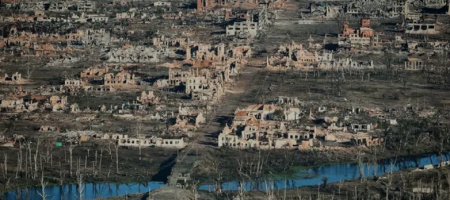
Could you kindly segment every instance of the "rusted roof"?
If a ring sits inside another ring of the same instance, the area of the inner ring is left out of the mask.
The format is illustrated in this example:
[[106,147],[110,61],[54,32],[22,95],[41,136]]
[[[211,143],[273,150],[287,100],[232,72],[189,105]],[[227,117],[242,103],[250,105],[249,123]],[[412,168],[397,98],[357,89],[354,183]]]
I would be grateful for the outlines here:
[[245,111],[238,111],[235,113],[235,117],[243,117],[248,116],[248,113]]
[[261,104],[252,104],[254,105],[250,105],[246,108],[249,110],[259,110],[263,108],[263,105]]
[[55,51],[54,47],[51,45],[42,45],[42,50],[47,51]]
[[126,49],[131,48],[133,46],[130,44],[126,44],[121,48]]

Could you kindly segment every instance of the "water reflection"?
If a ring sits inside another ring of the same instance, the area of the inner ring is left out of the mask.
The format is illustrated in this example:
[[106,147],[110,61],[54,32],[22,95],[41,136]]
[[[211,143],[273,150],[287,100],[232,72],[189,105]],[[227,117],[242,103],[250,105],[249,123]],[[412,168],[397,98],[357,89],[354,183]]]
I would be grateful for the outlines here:
[[[276,189],[293,188],[307,186],[313,186],[322,184],[322,177],[328,177],[328,183],[338,182],[340,181],[356,179],[360,178],[360,169],[358,164],[335,164],[333,165],[323,166],[311,169],[299,170],[298,174],[293,177],[307,177],[300,179],[272,180],[264,180],[253,182],[246,182],[239,184],[239,182],[235,181],[229,182],[222,184],[222,190],[237,190],[241,184],[246,191],[259,190],[266,190],[266,188]],[[367,163],[363,164],[364,177],[380,176],[391,171],[397,171],[410,168],[416,168],[431,164],[438,165],[439,159],[437,155],[423,155],[418,157],[400,157],[396,159],[392,158],[383,160],[375,164],[371,163]],[[201,185],[198,190],[214,190],[214,185]],[[443,161],[449,160],[450,151],[442,156]],[[310,174],[307,176],[304,174]]]
[[[141,184],[137,183],[119,184],[102,184],[88,183],[83,186],[83,190],[82,197],[87,200],[91,199],[102,198],[126,195],[127,194],[143,193],[144,192],[152,191],[161,187],[164,186],[164,182],[150,182]],[[79,189],[77,185],[64,185],[62,186],[50,186],[45,188],[45,192],[47,199],[56,200],[79,200]],[[39,187],[33,187],[10,192],[6,193],[4,197],[5,200],[42,200],[42,189]]]
[[[243,188],[248,191],[257,190],[275,189],[292,188],[317,185],[322,183],[322,178],[327,177],[329,183],[360,178],[359,164],[337,164],[308,169],[299,170],[297,174],[293,176],[296,179],[276,180],[264,180],[253,182],[246,182],[242,183]],[[89,200],[90,199],[111,197],[137,193],[141,193],[154,190],[164,186],[163,182],[152,181],[144,184],[133,183],[125,184],[96,184],[90,183],[84,185],[83,199]],[[403,157],[395,159],[385,159],[375,164],[371,163],[367,163],[363,164],[364,177],[377,176],[382,175],[391,171],[396,171],[411,168],[415,168],[430,164],[438,165],[439,159],[437,155],[424,155],[416,157]],[[78,200],[79,191],[76,185],[64,185],[62,186],[52,186],[46,187],[45,192],[48,198],[54,200]],[[4,200],[42,200],[40,187],[34,187],[6,193]],[[222,184],[222,190],[237,190],[240,184],[236,181],[233,181]],[[198,190],[214,190],[214,185],[201,185]],[[449,160],[450,152],[443,155],[443,161]],[[391,162],[396,164],[391,166]]]

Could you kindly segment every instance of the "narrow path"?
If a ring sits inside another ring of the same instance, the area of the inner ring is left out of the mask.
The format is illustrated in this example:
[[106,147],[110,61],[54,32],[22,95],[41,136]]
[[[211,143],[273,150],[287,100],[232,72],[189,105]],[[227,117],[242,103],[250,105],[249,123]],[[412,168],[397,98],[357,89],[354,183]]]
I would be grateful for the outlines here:
[[[240,106],[246,104],[243,98],[250,98],[254,95],[258,95],[259,91],[265,89],[265,81],[269,73],[263,75],[262,70],[254,67],[244,67],[241,72],[234,85],[229,87],[229,91],[235,91],[234,88],[238,91],[243,91],[241,92],[235,92],[227,93],[221,101],[215,104],[207,117],[207,122],[198,132],[199,134],[190,138],[189,144],[184,149],[179,152],[175,165],[172,169],[172,171],[168,178],[168,185],[172,186],[176,186],[179,181],[188,180],[195,166],[195,162],[199,160],[204,152],[206,152],[209,148],[213,148],[217,147],[217,136],[223,128],[223,124],[222,123],[233,116],[234,111]],[[257,93],[249,94],[246,89],[253,89],[257,91]]]

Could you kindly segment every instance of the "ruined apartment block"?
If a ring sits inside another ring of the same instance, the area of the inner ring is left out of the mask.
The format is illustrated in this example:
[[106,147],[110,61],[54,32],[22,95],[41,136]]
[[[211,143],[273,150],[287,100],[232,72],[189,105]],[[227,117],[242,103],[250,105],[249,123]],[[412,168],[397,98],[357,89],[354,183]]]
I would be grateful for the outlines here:
[[412,23],[408,23],[407,25],[406,23],[406,28],[405,33],[408,34],[430,35],[433,35],[441,33],[436,29],[437,25],[435,24],[424,24]]
[[256,22],[246,21],[244,22],[236,22],[232,25],[228,25],[226,28],[226,35],[229,36],[245,36],[254,37],[257,35],[258,29],[258,23]]

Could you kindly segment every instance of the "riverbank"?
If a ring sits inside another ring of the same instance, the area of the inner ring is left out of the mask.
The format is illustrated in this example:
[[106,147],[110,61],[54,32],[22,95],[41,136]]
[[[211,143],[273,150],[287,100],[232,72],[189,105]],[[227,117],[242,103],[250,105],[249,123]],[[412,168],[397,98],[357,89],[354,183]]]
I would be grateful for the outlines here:
[[[195,168],[192,178],[199,181],[203,184],[213,184],[220,180],[224,182],[235,180],[247,180],[251,178],[257,179],[260,178],[280,178],[291,177],[296,174],[300,170],[304,170],[326,166],[337,164],[355,164],[359,162],[364,163],[377,163],[383,160],[393,158],[401,159],[418,157],[436,152],[436,144],[421,144],[414,148],[409,147],[402,150],[388,149],[382,146],[369,148],[365,147],[352,148],[348,148],[340,150],[323,150],[319,151],[315,150],[308,151],[288,150],[242,150],[211,148],[203,154],[202,159],[198,161],[197,166],[203,166]],[[443,151],[450,151],[450,146],[446,145]]]
[[[409,169],[398,171],[392,173],[374,177],[372,176],[362,179],[356,179],[332,183],[328,183],[324,182],[316,186],[312,186],[289,189],[273,189],[262,191],[238,192],[240,191],[223,191],[220,195],[213,192],[201,192],[198,194],[201,199],[222,200],[229,199],[233,197],[239,197],[249,200],[272,199],[315,199],[319,200],[340,199],[368,199],[372,200],[385,199],[415,199],[419,198],[425,200],[430,199],[449,199],[449,194],[450,178],[449,180],[450,170],[449,166],[441,168],[424,170],[416,169]],[[153,192],[149,195],[166,195],[171,194],[170,199],[178,200],[183,199],[193,199],[191,190],[173,189],[162,188],[156,191],[167,191],[165,192]],[[109,198],[107,200],[120,200],[125,199],[134,200],[138,200],[148,196],[147,193]],[[179,195],[183,193],[189,195]],[[442,188],[437,190],[434,188]]]
[[277,199],[290,199],[294,198],[301,199],[324,199],[375,199],[373,200],[383,199],[449,199],[450,195],[450,169],[448,166],[440,168],[424,170],[425,169],[408,169],[394,172],[379,176],[372,176],[362,179],[356,179],[332,183],[323,183],[317,186],[313,186],[290,189],[275,189],[271,191],[257,191],[246,193],[248,199],[256,199],[267,198],[271,196]]
[[[72,149],[72,165],[70,159],[69,147],[52,148],[51,154],[49,148],[39,148],[42,158],[37,164],[40,170],[37,174],[34,169],[34,158],[31,166],[28,161],[20,166],[16,160],[19,156],[8,158],[8,171],[4,180],[0,182],[0,192],[3,193],[29,187],[39,186],[45,183],[49,186],[56,186],[70,184],[78,184],[79,181],[77,173],[82,174],[82,183],[126,183],[141,182],[145,183],[151,180],[160,181],[165,181],[165,177],[157,175],[164,171],[170,170],[165,162],[170,159],[176,154],[176,150],[154,148],[148,149],[142,149],[141,155],[139,155],[137,148],[118,148],[118,164],[116,165],[115,149],[113,145],[94,143],[84,143]],[[0,150],[5,152],[9,155],[18,155],[20,150],[16,148],[2,148]],[[23,149],[22,156],[28,155],[27,151]],[[35,149],[32,149],[32,156],[34,156]],[[45,159],[48,154],[51,159]],[[41,182],[41,176],[45,178]]]
[[[392,159],[388,159],[375,165],[372,163],[365,163],[361,165],[355,164],[340,164],[312,169],[306,170],[306,169],[301,170],[310,176],[305,178],[289,177],[289,179],[261,179],[247,180],[241,183],[237,180],[234,182],[221,182],[222,190],[212,193],[206,191],[213,190],[214,186],[196,184],[198,186],[188,185],[188,190],[180,190],[184,192],[188,191],[192,194],[200,193],[205,194],[214,195],[214,198],[226,196],[230,197],[238,193],[242,196],[242,193],[251,193],[254,191],[260,191],[275,190],[282,191],[291,190],[306,187],[313,187],[317,185],[323,185],[341,183],[350,180],[359,179],[363,170],[363,180],[367,181],[375,177],[377,181],[387,173],[409,168],[413,168],[422,167],[426,165],[439,163],[439,159],[437,155],[430,156],[426,155],[415,158],[395,159],[395,163],[391,162]],[[159,194],[171,195],[170,188],[176,188],[168,186],[161,183],[150,182],[146,184],[124,184],[120,185],[114,184],[85,184],[85,191],[86,199],[94,199],[98,197],[113,197],[117,196],[151,191],[161,187]],[[61,187],[50,187],[46,189],[51,196],[68,195],[72,196],[77,195],[78,188],[74,185],[66,185]],[[31,189],[31,195],[38,195],[40,188]],[[8,200],[16,199],[14,195],[12,196],[6,196]],[[445,162],[450,154],[446,153],[443,157]],[[197,191],[192,188],[198,188],[202,191]]]

